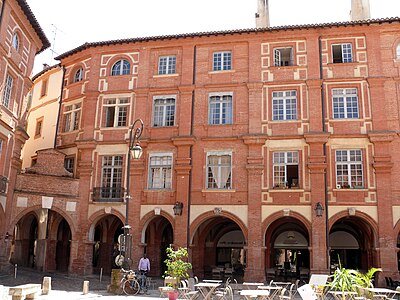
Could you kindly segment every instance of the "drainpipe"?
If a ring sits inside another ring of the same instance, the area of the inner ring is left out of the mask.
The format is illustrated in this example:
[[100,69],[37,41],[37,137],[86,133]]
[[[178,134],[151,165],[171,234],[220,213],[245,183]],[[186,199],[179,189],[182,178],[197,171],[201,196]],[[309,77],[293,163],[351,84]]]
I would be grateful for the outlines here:
[[1,8],[0,15],[0,29],[1,27],[2,21],[3,19],[4,9],[6,1],[7,0],[4,0]]
[[[191,168],[189,174],[189,180],[188,201],[188,208],[187,229],[187,249],[189,249],[190,243],[190,224],[191,202],[192,180],[192,169],[193,165],[192,161],[193,159],[192,155],[193,149],[193,145],[191,145],[190,148],[190,164]],[[191,136],[193,135],[194,121],[194,108],[195,96],[195,92],[193,89],[192,94],[192,101],[191,114],[190,135]],[[192,84],[195,85],[196,77],[196,52],[197,48],[198,47],[194,46],[193,63],[193,73]]]
[[[329,216],[328,211],[329,213],[328,206],[328,189],[327,168],[324,174],[324,187],[325,191],[324,195],[325,197],[324,201],[325,205],[325,217],[326,227],[325,225],[327,259],[327,264],[328,272],[330,272],[330,267],[329,232]],[[322,125],[322,130],[325,134],[327,132],[325,122],[325,111],[326,113],[325,104],[325,94],[324,85],[322,81],[321,88],[321,111],[322,115],[321,119]],[[323,82],[323,77],[322,54],[322,46],[321,37],[318,38],[319,46],[319,56],[320,78]],[[325,142],[323,145],[323,154],[326,160],[327,155],[326,144]]]
[[61,111],[62,104],[63,92],[65,76],[65,73],[66,71],[64,67],[62,67],[63,74],[62,79],[61,92],[59,98],[59,107],[57,119],[56,126],[56,128],[54,140],[54,144],[53,148],[55,149],[56,147],[58,131],[60,121]]

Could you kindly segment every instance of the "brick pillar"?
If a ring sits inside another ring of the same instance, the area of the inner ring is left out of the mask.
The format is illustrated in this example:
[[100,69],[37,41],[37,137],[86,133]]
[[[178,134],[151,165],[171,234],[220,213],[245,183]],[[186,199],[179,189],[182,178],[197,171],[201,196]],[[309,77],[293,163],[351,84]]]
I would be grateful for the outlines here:
[[[304,135],[306,142],[309,146],[307,166],[310,176],[311,198],[310,208],[311,212],[311,233],[310,242],[312,249],[310,259],[310,269],[311,273],[329,273],[329,261],[327,243],[326,229],[328,225],[326,222],[326,214],[328,213],[328,209],[325,204],[325,179],[327,166],[326,157],[323,149],[324,145],[328,140],[330,134],[322,133],[310,133]],[[324,209],[323,215],[319,217],[316,215],[315,208],[319,201]]]
[[92,158],[92,153],[94,150],[96,145],[94,140],[87,140],[83,141],[77,141],[78,153],[78,162],[77,171],[79,175],[79,201],[77,211],[79,212],[75,234],[73,233],[71,244],[70,261],[69,272],[82,275],[88,274],[92,274],[92,260],[93,248],[92,250],[93,243],[88,241],[88,231],[89,225],[87,221],[88,217],[88,210],[90,198],[90,193],[91,179],[93,171]]
[[144,164],[145,150],[147,146],[146,142],[141,140],[141,146],[143,150],[142,158],[138,160],[131,159],[130,172],[131,177],[130,182],[130,196],[131,196],[129,204],[129,224],[131,227],[130,233],[132,236],[132,251],[131,255],[132,263],[132,268],[137,268],[138,263],[144,252],[145,245],[142,243],[141,238],[143,228],[139,226],[140,222],[141,210],[141,204],[145,202],[145,200],[143,197],[144,183],[145,185],[144,178],[145,166]]
[[190,148],[195,142],[194,138],[190,137],[179,137],[173,138],[173,142],[177,149],[175,164],[176,177],[176,196],[175,200],[183,203],[182,216],[175,216],[174,233],[174,244],[178,247],[189,247],[187,238],[188,236],[189,226],[188,221],[190,208],[189,195],[189,176],[191,168]]
[[262,178],[264,167],[262,153],[262,147],[265,143],[266,138],[257,136],[248,136],[244,138],[244,142],[248,147],[247,166],[246,164],[248,179],[248,218],[247,253],[246,269],[244,276],[244,281],[254,281],[261,282],[265,281],[265,248],[263,244],[264,239],[261,226],[262,222],[262,213],[261,196]]
[[395,136],[395,133],[387,132],[370,132],[368,135],[370,140],[374,145],[374,149],[373,166],[375,171],[378,221],[378,248],[377,250],[379,254],[378,261],[378,266],[373,266],[382,268],[382,274],[378,274],[378,278],[379,284],[384,284],[384,277],[388,276],[392,277],[398,275],[397,265],[392,262],[397,262],[397,251],[395,238],[397,238],[393,232],[393,214],[392,191],[392,178],[391,174],[393,164],[390,153],[391,149],[390,144],[393,140]]
[[[5,227],[0,229],[0,236],[4,237],[7,231],[11,236],[13,232],[13,227],[10,227],[14,220],[12,219],[14,215],[13,210],[15,209],[15,205],[16,201],[13,201],[14,197],[14,190],[18,171],[21,170],[22,165],[21,156],[21,150],[24,144],[29,137],[25,130],[20,126],[15,127],[14,140],[13,138],[14,144],[12,150],[10,169],[8,183],[5,207],[4,206],[5,218]],[[0,251],[0,269],[3,268],[7,269],[9,266],[8,260],[10,253],[11,242],[5,243],[3,239],[0,240],[4,245],[4,250]],[[12,139],[8,142],[12,144]]]

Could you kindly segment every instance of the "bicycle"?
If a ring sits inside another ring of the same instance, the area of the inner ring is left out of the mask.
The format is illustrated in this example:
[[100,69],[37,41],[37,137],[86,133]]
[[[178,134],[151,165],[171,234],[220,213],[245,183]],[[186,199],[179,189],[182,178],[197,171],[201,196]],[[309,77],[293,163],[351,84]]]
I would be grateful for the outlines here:
[[122,289],[122,292],[126,294],[127,295],[136,295],[140,292],[141,288],[139,281],[138,281],[136,273],[132,270],[124,270],[122,267],[121,270],[124,274],[121,280],[120,285]]

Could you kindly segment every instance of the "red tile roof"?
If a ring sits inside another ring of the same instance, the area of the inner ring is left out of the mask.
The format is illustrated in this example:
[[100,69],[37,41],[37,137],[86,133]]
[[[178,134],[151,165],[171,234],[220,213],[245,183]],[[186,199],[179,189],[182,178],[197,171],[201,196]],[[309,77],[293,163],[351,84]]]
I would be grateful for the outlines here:
[[247,34],[261,32],[267,32],[280,31],[295,30],[319,28],[332,27],[342,27],[360,25],[364,25],[388,23],[400,22],[400,17],[392,17],[394,18],[374,19],[364,20],[358,21],[340,22],[316,24],[294,25],[271,27],[262,28],[242,29],[234,30],[218,31],[204,32],[190,33],[171,35],[154,36],[146,37],[132,38],[112,40],[96,42],[88,42],[81,45],[58,56],[54,59],[60,60],[84,50],[95,47],[106,46],[120,44],[134,43],[161,40],[182,39],[196,37],[229,35],[242,34]]

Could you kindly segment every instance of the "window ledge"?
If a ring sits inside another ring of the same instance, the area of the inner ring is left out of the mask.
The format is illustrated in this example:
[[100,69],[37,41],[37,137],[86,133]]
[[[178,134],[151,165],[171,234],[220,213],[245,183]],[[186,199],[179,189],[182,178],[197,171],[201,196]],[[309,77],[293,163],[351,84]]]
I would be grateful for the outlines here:
[[234,189],[204,189],[203,188],[202,193],[218,193],[225,192],[230,193],[234,193],[237,191]]
[[304,189],[298,188],[289,188],[291,189],[285,188],[272,188],[267,190],[269,191],[267,192],[274,192],[272,193],[279,192],[286,192],[284,193],[291,192],[304,192]]
[[302,121],[298,119],[293,120],[293,119],[289,120],[272,120],[269,122],[276,123],[301,123]]
[[288,69],[292,68],[294,69],[300,67],[305,67],[308,65],[299,66],[301,65],[291,65],[287,66],[271,66],[268,68],[275,69],[279,69],[283,68]]
[[228,73],[235,73],[235,70],[220,70],[218,71],[209,71],[208,74],[213,74]]
[[100,127],[100,130],[127,130],[130,128],[127,126],[122,126],[118,127]]
[[153,75],[153,78],[157,78],[170,77],[177,77],[181,75],[177,73],[173,73],[175,74],[161,74]]
[[332,190],[336,192],[349,191],[353,192],[356,191],[361,191],[363,192],[368,191],[368,188],[363,187],[361,188],[342,188],[338,189],[336,188]]
[[340,118],[334,119],[336,118],[330,118],[329,121],[338,122],[344,122],[355,121],[359,122],[364,120],[365,119],[357,118]]
[[172,189],[146,189],[145,188],[144,193],[148,193],[163,192],[167,192],[169,193],[176,192]]

